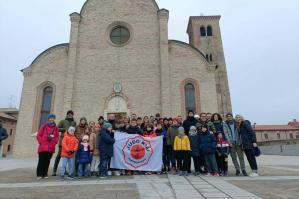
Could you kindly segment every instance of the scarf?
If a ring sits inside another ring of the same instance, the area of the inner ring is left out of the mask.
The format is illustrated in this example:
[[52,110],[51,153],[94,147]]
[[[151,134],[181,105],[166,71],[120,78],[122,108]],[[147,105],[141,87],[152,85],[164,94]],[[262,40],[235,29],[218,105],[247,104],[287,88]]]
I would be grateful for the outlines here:
[[84,147],[84,151],[88,151],[88,149],[89,143],[87,143],[81,142],[81,143]]

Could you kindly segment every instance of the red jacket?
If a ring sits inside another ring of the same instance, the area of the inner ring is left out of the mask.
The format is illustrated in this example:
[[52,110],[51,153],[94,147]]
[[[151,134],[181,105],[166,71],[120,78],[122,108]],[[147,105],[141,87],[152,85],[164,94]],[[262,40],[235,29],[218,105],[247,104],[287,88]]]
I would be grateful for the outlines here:
[[[45,152],[55,153],[55,147],[59,140],[59,131],[56,125],[56,123],[52,128],[48,123],[46,124],[41,126],[37,134],[37,138],[39,145],[38,149],[38,153]],[[48,138],[53,137],[50,139]]]
[[78,150],[78,141],[75,135],[70,135],[69,133],[65,133],[64,137],[62,141],[62,148],[61,157],[65,157],[72,158],[75,156],[75,153],[70,153],[71,151],[74,152]]
[[149,138],[157,137],[157,134],[153,131],[150,133],[149,134],[145,131],[143,135],[143,137],[151,137]]

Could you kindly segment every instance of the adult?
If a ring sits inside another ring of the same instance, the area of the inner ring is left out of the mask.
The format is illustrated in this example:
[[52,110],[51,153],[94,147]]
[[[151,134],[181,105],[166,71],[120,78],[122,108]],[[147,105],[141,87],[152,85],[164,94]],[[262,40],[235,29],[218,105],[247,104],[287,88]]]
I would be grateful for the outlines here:
[[169,126],[167,133],[167,144],[169,151],[169,158],[171,162],[171,169],[173,174],[175,174],[177,170],[177,162],[175,157],[174,148],[174,142],[175,138],[178,134],[179,133],[179,129],[180,125],[178,123],[179,118],[174,118],[172,119],[173,123],[171,126]]
[[103,116],[99,116],[98,120],[98,124],[101,126],[103,125],[105,121]]
[[131,121],[131,125],[126,129],[126,133],[129,134],[134,134],[143,135],[143,131],[137,126],[137,121],[136,119],[132,119]]
[[87,135],[91,134],[89,132],[89,128],[88,123],[86,117],[81,117],[79,123],[76,127],[76,130],[75,135],[77,138],[80,144],[82,140],[84,136],[84,135],[88,134]]
[[115,114],[110,114],[108,118],[108,122],[112,125],[112,129],[115,130],[116,129],[115,125],[116,121]]
[[59,131],[57,126],[56,125],[55,120],[56,116],[53,114],[49,114],[48,116],[48,120],[46,124],[42,125],[38,131],[37,136],[37,140],[39,144],[38,151],[39,156],[37,168],[36,172],[37,178],[37,179],[48,178],[48,170],[50,162],[52,156],[55,152],[55,147],[59,140]]
[[197,128],[199,132],[201,131],[201,127],[204,125],[207,125],[208,127],[208,131],[213,132],[215,132],[216,131],[214,126],[212,122],[209,119],[208,121],[207,114],[205,113],[201,113],[200,115],[200,119],[199,119],[197,124],[196,125]]
[[223,120],[220,114],[218,113],[214,113],[211,117],[211,122],[213,123],[215,130],[214,134],[216,139],[217,139],[219,133],[221,133],[223,136],[224,138],[224,130],[227,130],[225,126],[224,127],[225,123],[224,124]]
[[149,121],[149,117],[148,116],[144,116],[143,119],[143,123],[142,121],[141,127],[142,131],[146,131],[146,127],[150,122]]
[[3,149],[2,145],[2,141],[3,141],[8,138],[7,130],[4,128],[3,127],[2,122],[0,122],[0,158],[2,158],[2,147]]
[[257,163],[255,155],[255,148],[257,147],[257,143],[256,134],[251,125],[250,121],[244,119],[244,117],[240,115],[236,115],[236,121],[237,129],[241,138],[242,148],[244,151],[252,171],[252,173],[248,176],[254,177],[258,176],[258,170]]
[[57,169],[61,158],[62,145],[62,141],[64,137],[65,132],[67,132],[70,126],[75,127],[76,127],[76,123],[74,119],[74,112],[72,110],[68,110],[70,111],[67,111],[66,117],[65,119],[60,121],[58,125],[58,127],[60,134],[59,142],[58,146],[58,152],[56,156],[53,171],[52,176],[56,176]]
[[[193,110],[189,110],[188,112],[188,116],[187,116],[186,120],[183,121],[183,125],[185,134],[187,136],[189,136],[190,127],[192,126],[196,126],[196,125],[198,122],[199,121],[194,118],[194,112]],[[186,158],[187,163],[186,161],[187,169],[188,173],[191,173],[191,156],[187,155],[189,156],[187,157]]]
[[242,143],[237,127],[236,122],[233,117],[233,114],[231,113],[227,113],[226,116],[226,123],[228,130],[225,134],[227,134],[225,136],[230,146],[230,154],[236,171],[236,175],[238,176],[241,174],[240,169],[241,168],[243,176],[247,176],[247,174],[245,166],[244,156],[242,148]]

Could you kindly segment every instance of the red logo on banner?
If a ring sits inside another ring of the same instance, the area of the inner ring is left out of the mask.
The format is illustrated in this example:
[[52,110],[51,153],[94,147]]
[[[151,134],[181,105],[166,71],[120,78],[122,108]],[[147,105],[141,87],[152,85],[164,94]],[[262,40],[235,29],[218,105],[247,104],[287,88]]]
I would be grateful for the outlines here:
[[125,163],[136,169],[142,166],[147,165],[151,158],[153,153],[153,151],[150,138],[145,138],[141,136],[137,136],[127,140],[122,150]]

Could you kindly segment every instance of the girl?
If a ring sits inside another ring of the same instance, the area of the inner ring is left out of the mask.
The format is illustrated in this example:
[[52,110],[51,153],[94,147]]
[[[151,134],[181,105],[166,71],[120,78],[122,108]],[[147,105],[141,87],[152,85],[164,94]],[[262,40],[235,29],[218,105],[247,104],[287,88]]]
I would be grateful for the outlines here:
[[62,160],[62,164],[60,172],[60,179],[63,180],[64,180],[64,176],[67,164],[68,164],[68,175],[69,179],[73,179],[74,177],[75,156],[75,154],[76,150],[77,152],[78,146],[78,141],[74,135],[75,129],[74,127],[69,127],[69,128],[62,141],[62,150],[61,154]]
[[191,152],[190,142],[188,136],[185,135],[183,127],[179,127],[179,132],[174,141],[174,147],[173,149],[175,153],[177,161],[178,166],[180,170],[179,175],[182,176],[188,176],[187,167],[188,167],[187,163],[190,150]]
[[149,117],[148,116],[144,116],[142,125],[141,126],[142,130],[145,131],[146,131],[146,127],[149,123]]
[[191,126],[189,132],[189,138],[191,146],[191,154],[193,159],[195,171],[195,176],[200,175],[200,157],[201,159],[200,154],[199,144],[198,142],[199,136],[198,134],[195,126]]
[[216,150],[216,140],[213,134],[209,131],[208,130],[208,126],[209,125],[205,124],[201,126],[201,133],[199,137],[199,144],[201,153],[203,154],[206,165],[208,172],[206,175],[207,176],[213,175],[214,176],[219,176],[217,164],[215,156]]
[[77,173],[79,178],[81,178],[82,176],[86,176],[85,177],[89,176],[90,168],[89,170],[89,165],[91,161],[91,155],[89,143],[89,137],[88,135],[84,135],[82,139],[82,141],[79,146],[79,148],[77,154],[76,153],[77,159],[76,157],[78,164],[78,173]]
[[228,162],[229,148],[229,144],[223,137],[222,133],[219,133],[217,139],[217,154],[218,158],[216,159],[218,160],[217,162],[219,170],[220,176],[227,176],[228,166]]
[[56,125],[55,120],[56,116],[53,114],[49,114],[47,123],[41,126],[37,134],[37,140],[39,144],[38,151],[39,156],[37,168],[36,172],[38,180],[44,178],[48,178],[48,170],[50,162],[52,156],[55,152],[55,147],[58,142],[59,138],[59,131],[57,126]]

